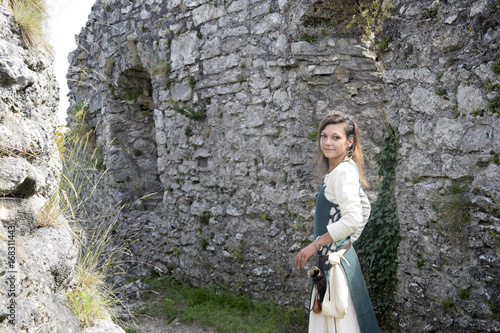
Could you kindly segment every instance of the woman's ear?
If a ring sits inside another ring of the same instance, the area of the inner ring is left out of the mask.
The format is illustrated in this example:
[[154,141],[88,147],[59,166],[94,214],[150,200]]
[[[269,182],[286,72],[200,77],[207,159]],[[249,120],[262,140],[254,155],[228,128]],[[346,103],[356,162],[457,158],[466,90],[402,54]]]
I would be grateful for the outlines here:
[[347,141],[349,147],[351,147],[354,143],[354,137],[352,136],[350,136]]

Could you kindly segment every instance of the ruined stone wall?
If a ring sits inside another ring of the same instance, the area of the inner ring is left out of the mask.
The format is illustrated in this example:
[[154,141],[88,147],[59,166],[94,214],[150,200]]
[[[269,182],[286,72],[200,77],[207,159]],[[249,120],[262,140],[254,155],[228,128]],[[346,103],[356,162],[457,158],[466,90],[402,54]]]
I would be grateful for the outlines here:
[[[365,47],[359,31],[344,28],[352,17],[354,1],[222,1],[110,0],[96,3],[88,23],[76,40],[80,47],[72,53],[69,80],[73,105],[81,101],[89,104],[88,123],[96,129],[96,146],[108,171],[104,174],[100,200],[90,205],[97,214],[118,205],[123,208],[116,232],[132,250],[130,274],[142,275],[153,269],[198,284],[227,286],[259,297],[271,295],[280,303],[298,303],[306,299],[307,277],[293,268],[293,257],[302,244],[312,239],[311,211],[319,181],[314,175],[314,125],[332,108],[354,115],[363,132],[369,180],[376,186],[374,155],[381,146],[387,120],[399,132],[401,144],[396,189],[401,240],[398,252],[398,283],[392,313],[394,330],[409,332],[460,331],[499,332],[498,261],[499,244],[498,193],[498,111],[487,109],[498,97],[499,78],[490,68],[499,55],[498,6],[495,0],[461,1],[397,1],[392,18],[385,23],[384,37],[390,36],[389,49],[378,54],[379,59]],[[448,216],[467,204],[471,206],[460,213],[466,223],[450,227]],[[446,212],[445,199],[455,199],[455,208]]]
[[335,1],[316,3],[312,1],[293,2],[275,1],[116,1],[96,2],[87,24],[77,39],[79,48],[70,55],[71,67],[68,76],[73,104],[83,101],[90,106],[86,121],[96,129],[96,148],[102,151],[104,189],[90,211],[101,212],[117,205],[123,207],[116,235],[127,243],[133,254],[130,272],[137,275],[148,274],[151,269],[189,280],[194,284],[219,285],[246,292],[256,297],[273,296],[277,302],[297,304],[307,298],[307,276],[293,267],[295,252],[312,237],[311,211],[320,182],[314,173],[316,123],[332,109],[345,111],[357,120],[362,130],[369,174],[374,179],[372,159],[382,141],[386,123],[380,111],[383,98],[382,76],[372,55],[361,42],[359,31],[346,29],[355,2]]
[[0,2],[0,332],[81,332],[80,323],[66,306],[66,291],[70,283],[76,261],[77,252],[71,231],[66,220],[54,221],[51,225],[42,227],[43,209],[56,188],[60,171],[60,160],[54,140],[58,107],[57,86],[50,55],[40,50],[36,52],[29,51],[21,36],[19,27],[14,21],[10,11]]
[[391,124],[399,131],[401,143],[399,164],[397,172],[396,194],[402,240],[398,252],[398,284],[394,309],[398,325],[402,331],[421,332],[500,332],[499,309],[500,303],[499,284],[500,222],[498,210],[500,202],[500,168],[497,154],[500,150],[499,130],[500,120],[499,107],[489,109],[499,97],[500,75],[492,71],[492,65],[499,60],[500,52],[499,4],[495,1],[400,1],[397,10],[390,21],[386,22],[384,34],[391,37],[388,52],[381,56],[385,65],[384,78],[388,100],[387,113]]

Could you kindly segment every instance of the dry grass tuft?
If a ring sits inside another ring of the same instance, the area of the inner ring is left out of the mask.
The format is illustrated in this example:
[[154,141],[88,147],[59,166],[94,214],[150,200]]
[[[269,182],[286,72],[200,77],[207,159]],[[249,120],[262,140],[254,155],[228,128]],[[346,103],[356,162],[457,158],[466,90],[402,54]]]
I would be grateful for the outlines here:
[[41,48],[51,53],[52,49],[51,45],[48,43],[44,29],[44,24],[48,16],[46,4],[44,0],[9,0],[9,6],[13,14],[14,19],[20,27],[22,36],[29,49],[34,50]]

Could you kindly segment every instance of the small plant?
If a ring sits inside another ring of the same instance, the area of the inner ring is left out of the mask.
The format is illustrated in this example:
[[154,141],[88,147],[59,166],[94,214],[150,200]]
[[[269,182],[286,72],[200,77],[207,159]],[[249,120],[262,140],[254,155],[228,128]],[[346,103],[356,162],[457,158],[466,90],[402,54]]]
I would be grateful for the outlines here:
[[317,37],[313,35],[303,34],[300,39],[300,41],[306,41],[304,42],[314,43],[317,39]]
[[202,39],[203,38],[203,34],[201,32],[197,32],[196,36],[197,36],[198,39]]
[[244,259],[243,258],[242,254],[244,246],[246,245],[244,241],[242,241],[240,245],[236,247],[232,244],[230,244],[230,248],[232,248],[232,252],[230,255],[230,257],[235,259],[238,260]]
[[498,153],[494,152],[492,152],[492,156],[491,158],[494,164],[495,163],[496,165],[500,165],[500,157]]
[[201,215],[200,213],[199,219],[200,217],[200,222],[204,224],[208,224],[211,216],[211,213],[208,211],[204,211],[204,213],[203,211]]
[[180,110],[180,106],[179,103],[175,98],[171,97],[167,100],[167,101],[172,109],[176,111],[178,111]]
[[245,78],[243,74],[238,74],[237,76],[237,80],[239,83],[243,83],[245,80]]
[[313,139],[317,139],[318,135],[318,131],[316,129],[308,133],[308,136],[307,134],[308,139],[313,140]]
[[385,51],[389,51],[388,45],[390,40],[390,37],[392,36],[387,36],[386,38],[382,38],[376,45],[380,50]]
[[447,90],[444,88],[439,88],[435,90],[436,95],[441,96],[447,95]]
[[472,291],[468,288],[459,288],[461,287],[457,288],[457,293],[460,298],[464,300],[468,299],[471,292]]
[[433,6],[435,7],[424,9],[423,11],[426,17],[430,19],[436,17],[438,12],[438,6]]
[[202,239],[200,241],[200,246],[202,250],[206,250],[208,243],[206,240]]
[[417,260],[417,267],[419,268],[423,267],[424,263],[425,265],[425,260],[423,258],[419,258],[421,259]]
[[451,299],[446,299],[448,300],[443,299],[441,295],[438,294],[438,298],[442,307],[446,309],[450,308],[454,306],[453,300]]
[[134,147],[133,152],[134,156],[138,157],[143,155],[142,151],[138,149],[135,149]]
[[499,74],[500,74],[500,57],[497,57],[496,61],[492,64],[491,68],[494,73]]
[[69,293],[67,299],[67,306],[70,308],[82,325],[83,327],[87,327],[91,326],[98,319],[105,319],[105,314],[101,311],[101,307],[106,305],[107,301],[101,299],[100,295],[92,292],[86,289],[78,290],[74,290]]
[[486,104],[489,110],[493,113],[500,114],[500,98],[496,98],[490,101],[486,102]]
[[193,120],[198,121],[206,119],[206,109],[194,110],[196,109],[192,108],[188,107],[190,108],[181,109],[177,110],[177,111],[185,116],[189,119]]
[[496,305],[491,300],[487,300],[486,302],[490,308],[493,314],[493,319],[495,320],[499,320],[500,318],[500,308]]
[[193,76],[190,76],[188,82],[189,86],[192,88],[194,88],[196,84],[196,80],[195,79]]
[[485,85],[489,92],[490,91],[496,90],[500,88],[500,85],[493,85],[490,80],[488,80],[484,82]]
[[245,68],[246,66],[245,62],[241,61],[240,64],[240,68]]
[[192,135],[192,131],[190,127],[186,127],[184,131],[184,134],[187,136],[185,137],[190,137]]
[[138,99],[136,98],[143,94],[143,89],[138,87],[136,88],[131,88],[127,90],[127,92],[120,96],[120,99],[122,100],[126,100],[130,101]]
[[412,184],[416,184],[420,182],[421,180],[420,175],[419,175],[416,173],[412,173],[411,178],[411,180]]
[[98,157],[95,163],[95,165],[96,169],[101,170],[105,169],[104,162],[104,158],[101,156],[102,157]]
[[498,0],[495,0],[495,4],[493,6],[490,10],[493,14],[494,13],[497,11],[497,6],[499,2]]
[[470,216],[469,211],[471,204],[470,200],[467,194],[467,186],[455,184],[446,190],[446,194],[436,199],[437,203],[437,209],[441,214],[441,222],[448,232],[455,232],[460,230],[466,222],[470,221]]
[[473,117],[484,116],[484,110],[482,109],[476,109],[474,110],[473,110],[471,114]]

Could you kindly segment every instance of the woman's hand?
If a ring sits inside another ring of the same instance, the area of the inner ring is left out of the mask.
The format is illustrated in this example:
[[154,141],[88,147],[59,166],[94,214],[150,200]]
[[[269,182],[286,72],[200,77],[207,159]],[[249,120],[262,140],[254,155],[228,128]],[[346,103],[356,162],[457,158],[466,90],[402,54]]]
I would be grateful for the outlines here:
[[296,255],[295,263],[299,269],[301,269],[305,267],[305,265],[310,258],[316,253],[317,249],[315,243],[316,242],[313,242],[301,250],[297,256]]

